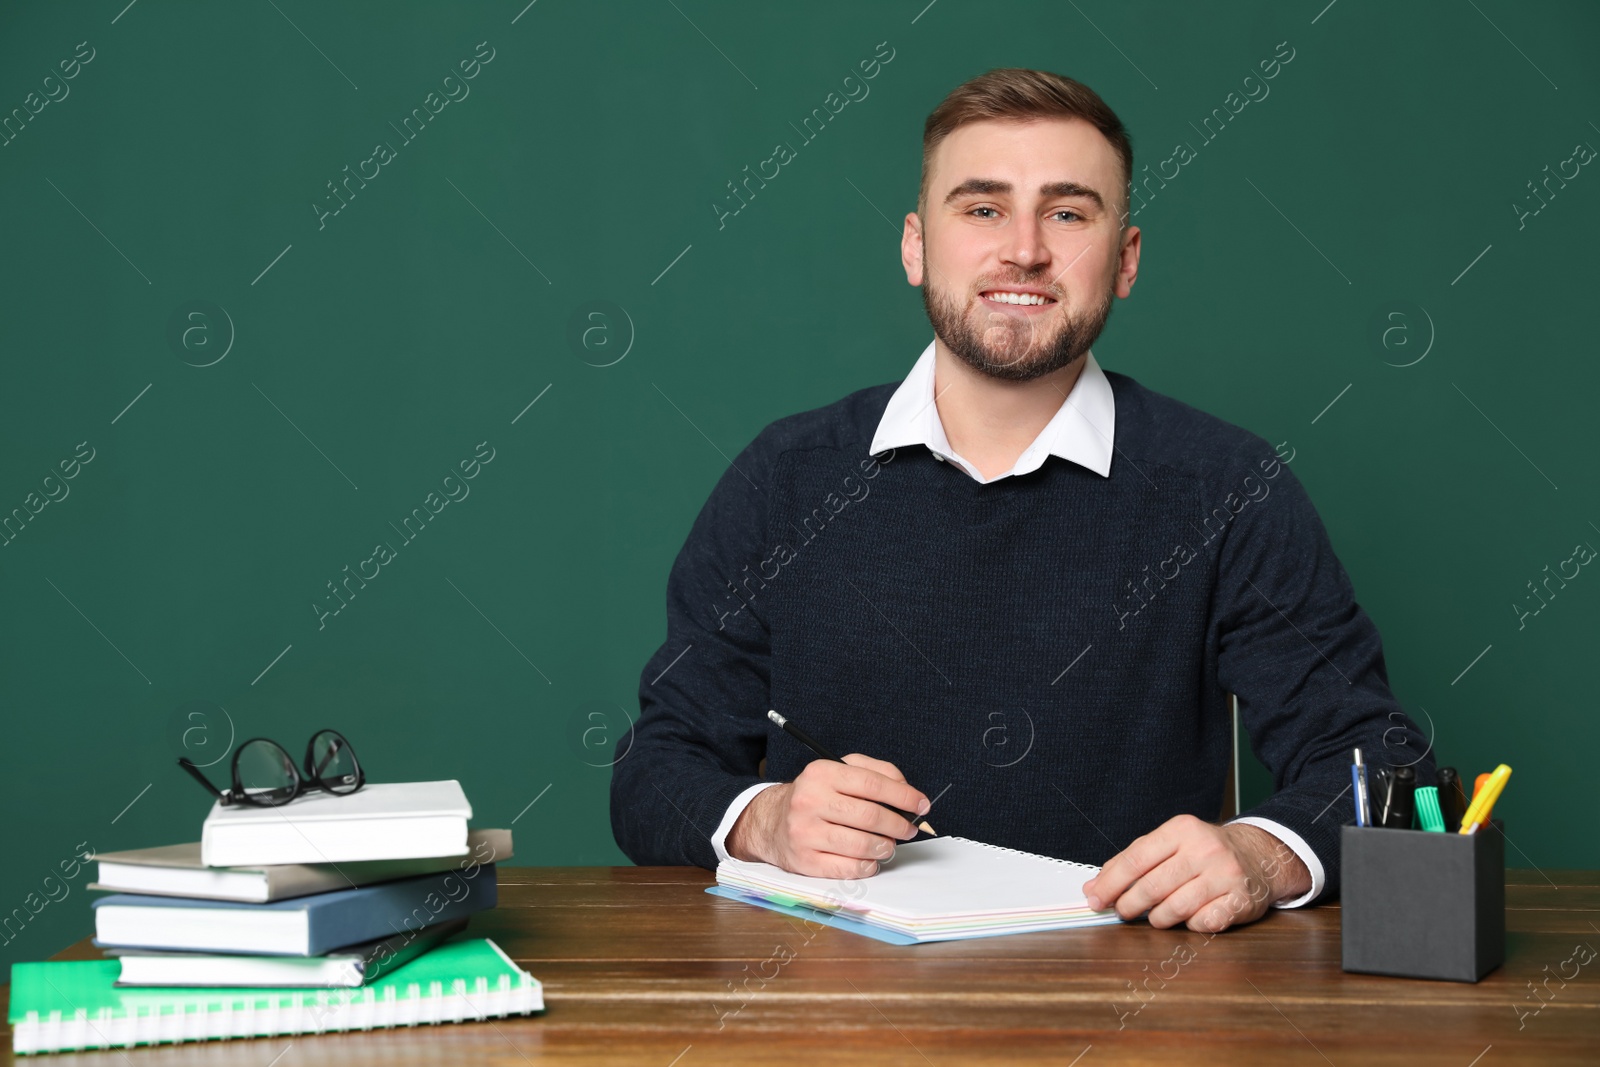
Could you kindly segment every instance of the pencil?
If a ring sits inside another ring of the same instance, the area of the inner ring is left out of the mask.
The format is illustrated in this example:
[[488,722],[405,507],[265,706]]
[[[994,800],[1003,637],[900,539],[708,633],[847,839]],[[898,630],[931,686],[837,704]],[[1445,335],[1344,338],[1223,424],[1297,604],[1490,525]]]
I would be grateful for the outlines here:
[[[822,758],[843,763],[842,759],[822,746],[791,721],[775,710],[769,710],[767,716],[772,722]],[[887,804],[881,805],[910,822],[920,830],[931,836],[938,836],[926,819],[919,822],[915,816]]]

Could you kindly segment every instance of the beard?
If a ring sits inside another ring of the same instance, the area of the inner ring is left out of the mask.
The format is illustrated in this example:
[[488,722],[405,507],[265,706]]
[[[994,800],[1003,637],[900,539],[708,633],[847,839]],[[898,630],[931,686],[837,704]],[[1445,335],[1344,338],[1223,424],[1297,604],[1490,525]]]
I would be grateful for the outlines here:
[[[954,296],[934,286],[924,253],[922,297],[925,309],[937,336],[953,354],[980,373],[996,379],[1018,382],[1030,381],[1066,367],[1086,353],[1102,331],[1110,315],[1114,292],[1108,284],[1097,305],[1087,308],[1077,316],[1014,314],[986,309],[975,295],[971,311]],[[981,285],[979,291],[1012,284],[1054,290],[1043,273],[1036,277]],[[1041,319],[1057,318],[1054,327],[1040,325]],[[1057,310],[1064,310],[1057,295]]]

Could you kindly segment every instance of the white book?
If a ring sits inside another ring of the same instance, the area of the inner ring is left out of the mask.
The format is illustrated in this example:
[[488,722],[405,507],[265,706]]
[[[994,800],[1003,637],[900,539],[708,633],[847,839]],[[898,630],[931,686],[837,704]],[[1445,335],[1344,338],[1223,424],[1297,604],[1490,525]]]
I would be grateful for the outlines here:
[[230,987],[253,988],[291,987],[357,987],[362,985],[361,960],[345,956],[293,957],[174,954],[169,955],[122,955],[120,987]]
[[943,940],[1116,923],[1122,921],[1114,909],[1090,910],[1082,887],[1101,868],[955,837],[938,837],[899,845],[893,857],[880,865],[878,874],[866,879],[825,879],[794,874],[769,864],[729,859],[720,863],[715,874],[719,885],[766,900],[784,903],[795,901],[921,940]]
[[216,802],[202,826],[201,862],[212,867],[248,867],[283,864],[317,864],[462,855],[467,854],[467,825],[473,811],[457,780],[368,784],[348,796],[321,792],[306,793],[287,804],[271,807]]
[[367,984],[417,958],[466,928],[469,920],[462,918],[384,937],[314,957],[194,953],[178,951],[108,947],[102,950],[107,957],[117,959],[122,967],[116,987],[236,987],[253,988],[290,987],[356,987]]

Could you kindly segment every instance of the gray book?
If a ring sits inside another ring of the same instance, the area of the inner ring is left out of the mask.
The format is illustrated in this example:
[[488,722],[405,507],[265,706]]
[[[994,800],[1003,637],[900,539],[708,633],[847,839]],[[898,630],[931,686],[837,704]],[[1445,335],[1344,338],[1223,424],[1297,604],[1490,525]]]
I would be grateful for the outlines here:
[[263,903],[490,863],[502,863],[512,857],[512,835],[509,829],[470,830],[466,855],[394,860],[373,860],[337,863],[264,865],[252,867],[208,867],[202,863],[200,842],[97,854],[98,878],[87,888],[124,893],[257,903]]

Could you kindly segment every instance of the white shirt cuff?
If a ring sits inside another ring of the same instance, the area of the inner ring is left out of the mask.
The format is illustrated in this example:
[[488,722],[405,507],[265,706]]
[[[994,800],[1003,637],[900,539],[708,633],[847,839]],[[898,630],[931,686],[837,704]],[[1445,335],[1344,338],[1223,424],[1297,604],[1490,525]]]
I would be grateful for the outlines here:
[[760,791],[781,783],[773,782],[762,782],[751,786],[736,796],[729,806],[711,838],[711,842],[719,863],[732,858],[726,850],[725,845],[726,838],[744,810]]
[[1276,821],[1254,816],[1243,816],[1229,822],[1251,825],[1270,833],[1288,846],[1305,865],[1311,874],[1312,884],[1308,892],[1292,900],[1272,903],[1273,908],[1291,908],[1300,907],[1316,897],[1323,890],[1325,874],[1321,861],[1301,836]]

